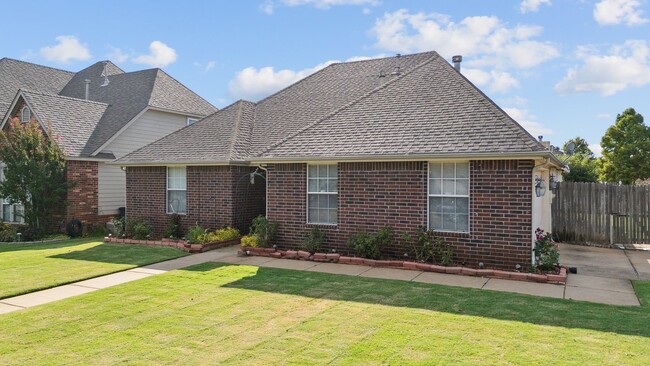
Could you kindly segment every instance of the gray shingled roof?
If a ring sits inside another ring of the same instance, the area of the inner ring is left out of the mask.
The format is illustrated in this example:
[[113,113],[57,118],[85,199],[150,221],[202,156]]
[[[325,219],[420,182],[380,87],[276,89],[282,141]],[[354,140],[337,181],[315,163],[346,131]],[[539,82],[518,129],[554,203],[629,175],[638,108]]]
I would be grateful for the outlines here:
[[[546,151],[542,145],[435,52],[420,53],[399,58],[400,75],[390,75],[397,63],[396,57],[334,64],[255,104],[241,101],[160,141],[147,146],[120,159],[117,163],[130,164],[176,163],[222,163],[236,161],[312,158],[337,158],[389,156],[530,153]],[[225,147],[229,142],[231,147],[229,153]],[[388,75],[380,78],[382,72]]]
[[[86,122],[95,121],[83,126],[83,134],[71,150],[71,156],[90,156],[146,108],[150,107],[200,117],[213,113],[218,110],[209,103],[160,69],[152,69],[126,73],[110,61],[98,62],[76,73],[59,70],[9,59],[0,59],[0,111],[3,117],[19,89],[40,93],[65,97],[56,101],[56,106],[61,108],[61,104],[70,101],[70,110],[79,105],[79,100],[84,101],[86,85],[85,80],[90,80],[89,100],[102,103],[106,106],[100,119],[96,121],[90,116]],[[110,84],[102,87],[104,80],[102,74],[105,64]],[[65,116],[59,111],[53,111],[50,117],[59,118]],[[77,128],[76,122],[71,120],[69,125]],[[84,141],[84,146],[79,145],[79,141]]]
[[0,118],[4,117],[19,89],[27,89],[44,93],[56,94],[70,81],[74,74],[71,72],[43,66],[17,60],[6,58],[0,59]]
[[36,115],[45,126],[50,125],[54,135],[61,137],[61,144],[69,156],[75,157],[80,155],[93,131],[95,127],[99,122],[108,107],[108,104],[71,98],[52,94],[47,94],[22,90],[21,94]]

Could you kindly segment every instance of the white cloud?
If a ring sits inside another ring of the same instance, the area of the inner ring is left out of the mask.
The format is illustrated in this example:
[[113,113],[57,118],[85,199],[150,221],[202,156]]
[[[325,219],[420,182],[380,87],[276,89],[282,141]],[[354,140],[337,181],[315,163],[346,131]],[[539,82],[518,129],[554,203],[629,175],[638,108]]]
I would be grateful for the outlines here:
[[503,69],[508,68],[527,69],[559,56],[559,51],[552,43],[538,41],[531,39],[540,35],[543,29],[539,26],[521,25],[510,27],[495,16],[478,16],[466,17],[457,23],[452,21],[448,15],[433,13],[411,13],[407,10],[402,9],[392,13],[385,13],[382,18],[377,19],[371,31],[377,38],[376,46],[382,49],[404,53],[435,50],[447,58],[458,53],[471,59],[471,66],[489,66]]
[[605,119],[610,120],[614,118],[611,114],[607,113],[600,113],[596,115],[596,118],[601,119]]
[[519,82],[509,73],[503,71],[493,70],[488,72],[478,69],[463,69],[462,73],[471,81],[478,86],[487,87],[491,92],[502,93],[506,92],[513,88],[519,88]]
[[108,53],[107,57],[112,61],[119,63],[123,63],[127,61],[128,60],[130,56],[122,51],[121,49],[110,45],[108,46],[111,51]]
[[536,121],[537,116],[530,114],[527,109],[511,107],[513,108],[502,108],[506,113],[516,121],[533,136],[536,137],[542,135],[542,136],[549,135],[553,135],[554,133],[551,129],[544,127],[540,122]]
[[587,147],[593,152],[595,157],[601,157],[602,155],[602,148],[600,144],[591,144]]
[[547,5],[551,5],[551,0],[523,0],[520,4],[520,13],[538,12],[541,5],[543,4]]
[[582,61],[581,65],[569,69],[566,76],[555,85],[555,91],[560,94],[591,92],[597,92],[604,96],[612,95],[629,87],[639,87],[650,83],[650,49],[644,40],[628,40],[624,44],[615,46],[606,54],[598,54],[597,50],[592,47],[579,47],[577,51],[577,57]]
[[157,67],[161,68],[166,66],[176,61],[177,57],[176,51],[172,48],[168,46],[164,43],[160,41],[153,41],[149,47],[149,54],[137,56],[134,60],[135,63],[144,64],[148,65],[152,67]]
[[[280,0],[279,3],[291,7],[308,5],[319,9],[326,10],[334,6],[349,5],[368,5],[375,6],[381,3],[379,0]],[[258,6],[261,11],[270,15],[274,13],[276,1],[272,0],[266,0]],[[361,11],[365,14],[369,13],[369,8],[365,8]]]
[[272,15],[274,12],[274,2],[270,0],[266,0],[266,1],[259,5],[260,12],[261,11],[269,15]]
[[59,42],[53,46],[47,46],[40,49],[40,55],[50,61],[54,61],[64,63],[66,63],[71,60],[78,60],[82,61],[90,59],[92,57],[86,44],[81,44],[75,36],[70,36],[62,35],[55,38]]
[[629,26],[647,23],[649,20],[643,17],[643,11],[639,8],[641,5],[640,1],[636,0],[603,0],[595,5],[593,13],[594,19],[601,25],[615,25],[623,23],[627,24]]
[[207,72],[211,70],[216,66],[216,62],[214,61],[210,61],[205,65],[204,70],[204,72]]

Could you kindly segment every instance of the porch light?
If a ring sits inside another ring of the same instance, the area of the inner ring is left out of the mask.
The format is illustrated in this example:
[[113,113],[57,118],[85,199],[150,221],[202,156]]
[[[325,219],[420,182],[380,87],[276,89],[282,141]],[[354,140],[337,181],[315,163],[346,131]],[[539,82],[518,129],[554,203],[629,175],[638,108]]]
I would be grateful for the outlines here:
[[549,181],[549,188],[554,192],[558,189],[559,185],[559,183],[556,179],[556,177],[554,174],[550,174]]
[[544,181],[542,177],[538,176],[535,176],[535,193],[537,197],[543,197],[546,192],[546,186]]

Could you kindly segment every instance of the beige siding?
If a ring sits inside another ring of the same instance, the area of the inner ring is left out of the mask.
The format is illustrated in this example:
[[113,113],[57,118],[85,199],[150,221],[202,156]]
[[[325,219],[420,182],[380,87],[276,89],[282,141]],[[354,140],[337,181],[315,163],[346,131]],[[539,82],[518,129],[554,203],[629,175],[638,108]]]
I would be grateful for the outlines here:
[[[112,152],[118,158],[161,138],[185,126],[187,122],[187,116],[150,110],[145,113],[105,148],[101,152]],[[98,189],[99,201],[99,214],[112,214],[117,213],[117,208],[125,206],[125,173],[118,167],[100,163],[99,170],[99,185]]]

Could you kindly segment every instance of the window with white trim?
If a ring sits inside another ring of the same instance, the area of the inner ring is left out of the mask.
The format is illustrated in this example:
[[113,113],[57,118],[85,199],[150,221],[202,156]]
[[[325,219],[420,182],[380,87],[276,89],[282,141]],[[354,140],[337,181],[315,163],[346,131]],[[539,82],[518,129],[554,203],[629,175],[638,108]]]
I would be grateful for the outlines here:
[[29,107],[26,106],[22,109],[21,114],[21,122],[24,123],[28,123],[31,119],[31,109],[30,111]]
[[452,232],[469,232],[469,163],[465,162],[451,163],[429,163],[429,182],[428,225],[429,229],[434,230]]
[[[0,207],[0,221],[7,222],[24,223],[24,209],[22,205],[18,204],[11,204],[7,198],[2,198]],[[0,165],[0,181],[3,181],[5,178],[6,167]]]
[[167,167],[167,213],[176,213],[183,214],[187,213],[187,190],[186,167]]
[[336,163],[329,165],[308,165],[308,180],[307,184],[308,200],[307,206],[308,210],[308,215],[307,222],[313,224],[328,224],[333,225],[337,224],[338,218],[338,173]]
[[187,125],[189,125],[193,124],[199,120],[193,118],[189,118],[188,116],[187,121]]

